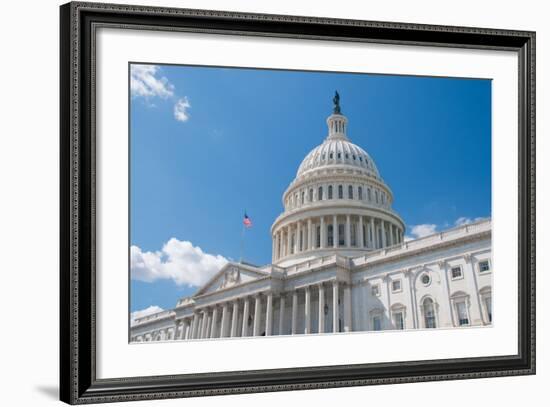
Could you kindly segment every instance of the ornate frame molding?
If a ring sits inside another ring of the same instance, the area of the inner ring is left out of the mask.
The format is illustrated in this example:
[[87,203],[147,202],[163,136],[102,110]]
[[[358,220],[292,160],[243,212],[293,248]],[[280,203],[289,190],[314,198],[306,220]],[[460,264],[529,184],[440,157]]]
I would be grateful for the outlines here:
[[[77,404],[305,389],[535,374],[535,33],[523,31],[324,18],[216,11],[73,2],[60,7],[60,163],[60,294],[60,399],[68,403]],[[172,31],[361,42],[516,51],[519,57],[519,213],[519,350],[517,355],[490,357],[314,367],[182,375],[96,379],[95,307],[96,302],[95,271],[95,28],[105,26],[133,29]]]

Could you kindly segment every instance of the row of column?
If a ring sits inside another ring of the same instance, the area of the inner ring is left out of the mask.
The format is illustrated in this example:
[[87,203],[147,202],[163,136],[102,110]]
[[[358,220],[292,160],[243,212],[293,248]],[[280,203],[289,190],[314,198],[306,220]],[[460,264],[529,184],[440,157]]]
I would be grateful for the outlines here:
[[[395,224],[377,218],[352,215],[344,215],[346,223],[341,223],[339,218],[343,215],[334,215],[311,218],[286,225],[278,229],[272,237],[273,246],[272,251],[274,261],[287,256],[311,250],[327,248],[348,247],[379,249],[403,242],[402,230]],[[340,236],[340,225],[344,226],[343,236]],[[330,234],[329,225],[333,229]]]
[[[191,317],[176,320],[175,339],[199,339],[225,337],[273,335],[274,295],[271,291],[225,303],[198,311]],[[318,283],[302,287],[290,293],[284,293],[279,296],[279,311],[278,334],[307,334],[312,333],[312,313],[317,311],[319,316],[318,333],[333,332],[340,332],[340,303],[342,303],[343,325],[343,331],[351,331],[352,327],[351,296],[351,287],[346,283],[343,288],[343,301],[340,301],[340,283],[334,280],[331,284],[332,296],[333,327],[325,327],[326,284]],[[304,319],[305,323],[303,332],[298,332],[298,298],[300,291],[303,291],[305,300],[304,311]],[[290,332],[285,332],[287,307],[286,306],[287,296],[291,298]],[[318,309],[314,310],[311,304],[312,290],[318,291]],[[264,325],[261,316],[265,312]],[[265,311],[263,304],[265,296]]]

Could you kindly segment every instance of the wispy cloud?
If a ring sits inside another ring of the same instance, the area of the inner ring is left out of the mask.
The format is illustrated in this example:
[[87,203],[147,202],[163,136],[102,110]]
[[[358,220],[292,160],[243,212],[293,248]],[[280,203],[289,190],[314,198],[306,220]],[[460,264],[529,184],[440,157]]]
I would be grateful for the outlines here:
[[142,97],[147,98],[160,97],[166,99],[174,96],[174,87],[166,77],[158,75],[160,68],[155,65],[131,65],[131,73],[130,84],[132,97]]
[[188,110],[191,106],[187,97],[186,97],[179,99],[174,106],[174,116],[176,120],[183,122],[187,121],[189,118]]
[[468,224],[475,223],[485,218],[479,217],[474,218],[464,217],[459,217],[455,222],[455,226],[462,226]]
[[130,89],[132,98],[140,98],[144,99],[145,103],[148,107],[156,107],[156,104],[152,101],[156,98],[175,100],[173,109],[174,117],[177,121],[184,122],[188,121],[190,117],[189,112],[191,105],[187,96],[181,97],[177,97],[175,86],[166,77],[161,75],[161,67],[154,65],[145,65],[131,64],[130,83]]
[[164,310],[160,307],[155,305],[152,305],[144,309],[132,312],[130,316],[130,321],[131,325],[134,325],[136,319],[150,315],[163,311]]
[[172,237],[168,242],[165,243],[160,251],[150,252],[145,252],[135,245],[131,246],[131,279],[147,282],[152,282],[161,279],[170,279],[179,285],[200,286],[210,279],[217,271],[227,263],[227,259],[220,255],[215,255],[204,253],[200,247],[194,246],[190,241],[181,241]]
[[[404,237],[404,241],[408,241],[428,236],[437,233],[442,230],[449,227],[449,222],[445,222],[444,224],[439,226],[435,224],[422,224],[411,226],[410,233]],[[453,224],[455,227],[473,223],[474,223],[482,220],[486,218],[480,217],[471,218],[469,217],[458,217]]]

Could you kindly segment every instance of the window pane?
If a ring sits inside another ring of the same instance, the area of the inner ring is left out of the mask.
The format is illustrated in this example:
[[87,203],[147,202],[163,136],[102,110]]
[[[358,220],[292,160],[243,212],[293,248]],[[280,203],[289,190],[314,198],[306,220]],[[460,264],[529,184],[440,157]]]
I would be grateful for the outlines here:
[[393,314],[393,317],[395,329],[404,329],[404,322],[403,313],[401,312],[397,312]]
[[382,330],[381,329],[381,320],[379,316],[375,316],[374,318],[373,316],[373,330],[378,331]]
[[456,304],[458,320],[460,326],[467,325],[469,324],[469,321],[465,302],[461,301],[463,302],[459,302]]

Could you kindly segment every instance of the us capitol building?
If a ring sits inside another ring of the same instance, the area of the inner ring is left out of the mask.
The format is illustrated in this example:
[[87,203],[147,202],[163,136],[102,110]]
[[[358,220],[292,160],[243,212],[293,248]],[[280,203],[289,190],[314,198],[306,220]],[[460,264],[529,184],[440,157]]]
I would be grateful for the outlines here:
[[242,262],[229,262],[192,296],[180,299],[175,308],[136,319],[130,329],[130,341],[137,342],[273,335],[314,334],[318,333],[404,329],[441,328],[490,325],[492,320],[491,219],[457,227],[425,237],[408,241],[404,239],[405,223],[392,208],[394,198],[391,190],[382,178],[372,158],[360,147],[352,143],[347,135],[348,119],[342,114],[337,93],[333,113],[327,118],[328,136],[304,158],[294,179],[283,194],[284,211],[272,224],[272,264],[259,267]]

